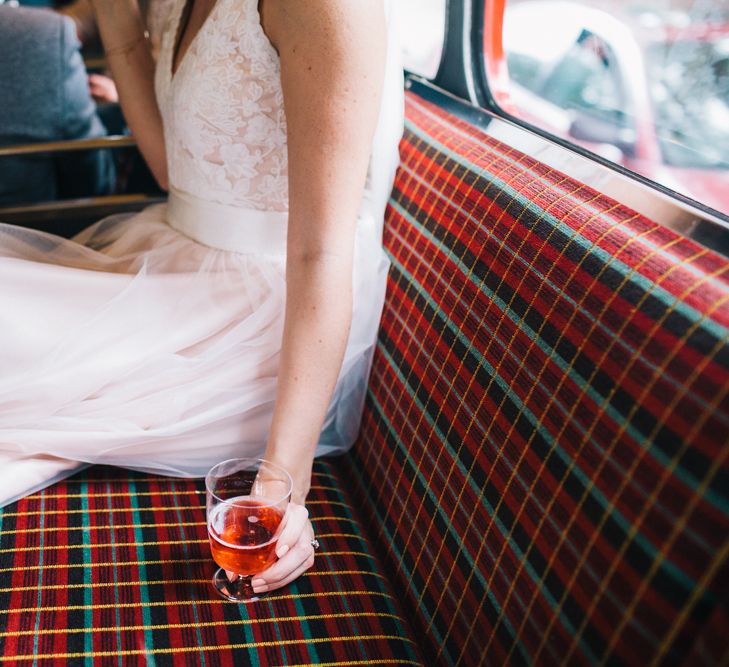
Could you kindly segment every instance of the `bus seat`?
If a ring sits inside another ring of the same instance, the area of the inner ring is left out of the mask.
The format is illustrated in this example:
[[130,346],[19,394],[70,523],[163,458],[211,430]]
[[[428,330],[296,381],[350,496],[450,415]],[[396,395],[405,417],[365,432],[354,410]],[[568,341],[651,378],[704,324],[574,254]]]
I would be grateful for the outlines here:
[[360,436],[349,455],[317,461],[309,506],[321,548],[313,571],[254,605],[222,603],[212,590],[202,483],[94,466],[0,511],[0,642],[5,660],[43,664],[117,661],[132,664],[394,665],[660,664],[727,663],[727,475],[729,266],[725,258],[487,135],[410,91],[400,167],[388,211],[384,242],[393,262]]
[[726,605],[729,575],[729,264],[725,258],[493,138],[410,91],[401,166],[390,203],[384,242],[393,259],[360,442],[342,464],[367,530],[429,665],[722,664],[728,657]]

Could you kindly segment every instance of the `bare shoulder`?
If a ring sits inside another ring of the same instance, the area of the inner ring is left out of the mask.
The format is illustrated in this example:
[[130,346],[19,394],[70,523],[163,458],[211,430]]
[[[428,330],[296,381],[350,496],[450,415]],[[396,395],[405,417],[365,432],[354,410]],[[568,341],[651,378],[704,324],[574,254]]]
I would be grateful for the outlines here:
[[275,47],[282,53],[290,49],[303,49],[324,52],[344,47],[350,49],[376,41],[384,34],[384,8],[381,0],[262,0],[261,4],[264,26]]

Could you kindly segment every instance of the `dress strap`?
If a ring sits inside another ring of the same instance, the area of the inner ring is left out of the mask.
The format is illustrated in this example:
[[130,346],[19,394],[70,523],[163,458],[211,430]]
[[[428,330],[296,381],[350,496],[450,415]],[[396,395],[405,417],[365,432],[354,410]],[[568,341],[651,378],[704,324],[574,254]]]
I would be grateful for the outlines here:
[[234,252],[273,256],[285,256],[288,224],[288,212],[283,212],[248,209],[207,201],[185,192],[171,188],[167,206],[167,221],[170,226],[185,235],[204,245],[218,249]]

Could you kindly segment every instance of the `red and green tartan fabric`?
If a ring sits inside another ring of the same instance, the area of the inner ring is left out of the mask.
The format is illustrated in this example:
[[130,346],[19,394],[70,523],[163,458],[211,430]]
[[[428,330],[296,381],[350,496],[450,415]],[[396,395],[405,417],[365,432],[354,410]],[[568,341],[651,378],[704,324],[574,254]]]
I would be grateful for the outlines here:
[[317,464],[309,509],[321,546],[315,568],[294,584],[248,606],[223,601],[214,592],[209,580],[216,567],[211,559],[205,521],[205,497],[203,481],[157,478],[108,467],[95,467],[0,510],[0,663],[16,665],[330,665],[422,665],[391,590],[361,531],[360,524],[331,462],[321,461]]
[[490,137],[410,92],[401,167],[389,209],[384,241],[393,262],[360,441],[348,462],[349,476],[369,532],[425,652],[427,665],[580,665],[729,664],[727,556],[729,552],[729,263],[722,257]]

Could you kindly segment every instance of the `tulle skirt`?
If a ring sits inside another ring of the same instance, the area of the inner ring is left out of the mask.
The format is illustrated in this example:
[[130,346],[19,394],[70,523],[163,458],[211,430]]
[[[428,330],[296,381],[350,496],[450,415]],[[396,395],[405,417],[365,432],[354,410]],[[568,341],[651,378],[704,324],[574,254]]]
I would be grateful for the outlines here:
[[[201,476],[218,461],[237,456],[260,456],[264,450],[275,398],[285,303],[285,214],[233,209],[174,192],[168,204],[152,206],[139,214],[107,217],[71,240],[0,224],[0,506],[70,474],[81,465],[103,463],[164,475]],[[381,248],[379,227],[365,202],[359,216],[355,255],[353,320],[345,358],[316,454],[345,451],[356,438],[382,303],[388,263]]]

